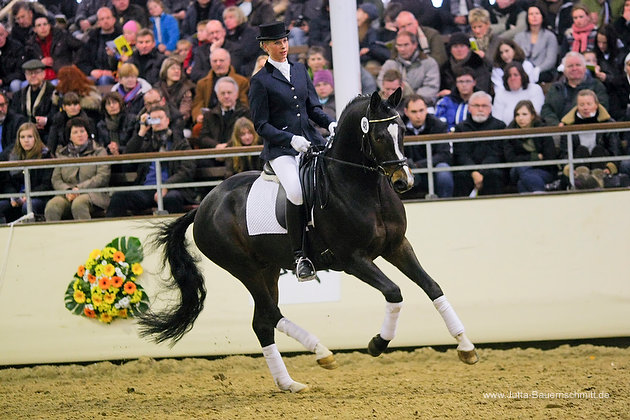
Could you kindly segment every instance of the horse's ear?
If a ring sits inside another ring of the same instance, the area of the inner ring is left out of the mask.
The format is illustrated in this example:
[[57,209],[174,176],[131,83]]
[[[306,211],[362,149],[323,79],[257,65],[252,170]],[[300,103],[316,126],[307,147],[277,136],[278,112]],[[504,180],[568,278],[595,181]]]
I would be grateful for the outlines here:
[[389,97],[387,100],[388,103],[392,105],[393,108],[396,108],[399,104],[402,98],[402,91],[400,87],[398,87]]
[[381,103],[382,101],[381,97],[378,91],[376,91],[372,94],[370,102],[370,109],[374,111],[376,111]]

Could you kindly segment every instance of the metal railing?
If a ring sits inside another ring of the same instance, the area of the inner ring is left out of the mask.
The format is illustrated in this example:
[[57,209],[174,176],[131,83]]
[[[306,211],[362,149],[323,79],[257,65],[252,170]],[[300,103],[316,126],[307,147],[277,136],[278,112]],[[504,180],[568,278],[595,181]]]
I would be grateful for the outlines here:
[[[428,178],[428,191],[427,198],[436,198],[433,177],[433,173],[527,166],[569,165],[569,173],[570,185],[574,185],[573,171],[576,164],[595,162],[604,162],[630,160],[630,155],[595,158],[574,158],[572,151],[573,136],[584,133],[619,132],[630,132],[630,122],[621,123],[605,123],[564,127],[543,127],[528,129],[509,129],[497,131],[489,131],[437,134],[418,136],[409,136],[405,138],[405,145],[424,145],[427,149],[427,168],[414,168],[411,173],[426,173]],[[138,190],[154,190],[158,192],[165,186],[173,188],[212,187],[220,184],[223,180],[194,181],[182,183],[164,184],[162,177],[161,164],[171,161],[228,158],[238,156],[254,156],[260,154],[263,146],[250,146],[225,149],[207,149],[146,153],[141,153],[102,157],[95,156],[75,158],[65,158],[0,162],[0,171],[23,170],[25,190],[22,194],[26,197],[27,212],[32,213],[32,197],[62,195],[69,192],[65,190],[39,191],[31,191],[30,170],[54,167],[83,166],[102,164],[116,165],[155,162],[157,180],[155,185],[141,185],[113,186],[75,190],[76,193],[129,191]],[[438,168],[433,166],[432,155],[432,144],[474,141],[489,141],[528,137],[556,136],[557,135],[567,136],[568,146],[568,159],[545,160],[534,162],[522,162],[442,167]],[[161,194],[157,194],[157,213],[165,213]],[[17,193],[0,194],[0,199],[15,197]]]

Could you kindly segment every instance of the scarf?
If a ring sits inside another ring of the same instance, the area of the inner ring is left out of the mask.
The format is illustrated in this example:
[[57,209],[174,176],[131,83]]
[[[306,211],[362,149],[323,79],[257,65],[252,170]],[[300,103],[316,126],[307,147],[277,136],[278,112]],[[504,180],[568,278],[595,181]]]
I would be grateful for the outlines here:
[[588,47],[588,37],[591,32],[595,27],[594,23],[589,23],[588,25],[582,28],[577,28],[574,23],[572,26],[572,33],[574,40],[571,49],[572,51],[581,52],[585,51]]
[[[52,32],[44,39],[42,39],[37,36],[35,38],[36,42],[40,47],[43,57],[51,57],[52,40],[53,40]],[[56,78],[56,74],[54,70],[49,67],[45,67],[45,80],[53,80]]]
[[129,92],[125,92],[123,85],[119,85],[118,89],[117,89],[119,94],[123,97],[124,102],[127,103],[133,100],[141,90],[141,84],[137,83],[135,87],[130,91]]
[[67,149],[69,157],[79,157],[83,156],[86,151],[91,151],[93,148],[92,141],[88,139],[88,140],[85,144],[78,146],[77,146],[73,143],[70,141],[67,146]]
[[113,116],[109,116],[109,115],[105,117],[105,122],[108,133],[110,137],[110,142],[114,142],[120,144],[120,136],[118,130],[121,120],[120,114]]
[[34,121],[35,114],[36,110],[40,104],[45,92],[46,88],[46,82],[40,88],[37,96],[33,103],[31,97],[32,88],[29,84],[26,95],[26,113],[29,120]]

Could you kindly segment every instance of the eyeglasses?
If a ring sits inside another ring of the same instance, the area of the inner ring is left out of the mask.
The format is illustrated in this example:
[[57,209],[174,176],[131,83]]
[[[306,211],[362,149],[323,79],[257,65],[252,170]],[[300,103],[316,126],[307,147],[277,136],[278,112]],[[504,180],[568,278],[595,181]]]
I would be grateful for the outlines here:
[[8,103],[4,102],[0,102],[0,107],[4,107],[8,106]]
[[469,104],[469,107],[474,108],[489,108],[492,106],[488,104]]

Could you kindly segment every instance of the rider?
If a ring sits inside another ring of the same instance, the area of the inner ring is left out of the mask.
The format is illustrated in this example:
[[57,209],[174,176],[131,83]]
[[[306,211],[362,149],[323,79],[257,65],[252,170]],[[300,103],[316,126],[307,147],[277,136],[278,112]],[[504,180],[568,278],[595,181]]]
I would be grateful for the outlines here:
[[309,118],[321,127],[327,128],[333,136],[336,122],[323,111],[313,85],[303,64],[288,61],[288,34],[283,21],[260,25],[260,34],[257,38],[261,47],[269,56],[265,66],[251,78],[249,94],[249,100],[252,118],[257,132],[263,139],[264,148],[260,156],[263,160],[268,161],[286,192],[287,198],[286,214],[287,228],[295,260],[297,277],[301,281],[314,279],[316,274],[315,269],[311,261],[303,255],[303,238],[306,221],[306,209],[304,209],[302,191],[299,178],[298,159],[299,154],[307,151],[311,145],[325,145],[325,140],[309,121]]

